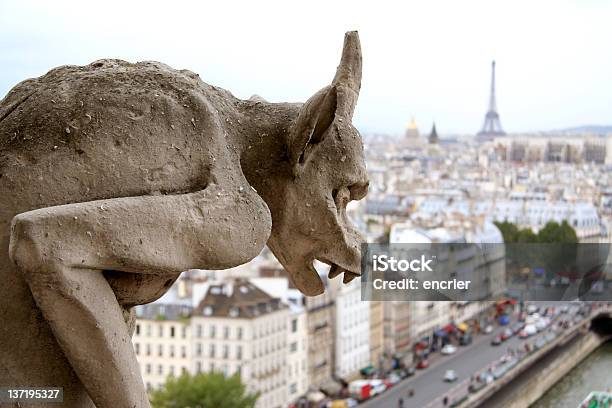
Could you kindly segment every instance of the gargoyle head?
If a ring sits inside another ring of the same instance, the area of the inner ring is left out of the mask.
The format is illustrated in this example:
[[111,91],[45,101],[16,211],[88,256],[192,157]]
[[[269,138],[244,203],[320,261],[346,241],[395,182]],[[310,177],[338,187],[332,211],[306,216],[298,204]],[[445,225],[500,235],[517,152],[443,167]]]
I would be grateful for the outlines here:
[[290,275],[295,286],[307,295],[316,295],[324,292],[324,286],[313,265],[315,259],[332,266],[328,275],[332,278],[343,272],[345,284],[360,275],[360,248],[363,238],[347,217],[346,208],[349,201],[362,199],[368,191],[368,182],[361,136],[351,122],[360,89],[362,70],[361,48],[357,32],[348,32],[345,36],[344,46],[340,64],[332,83],[316,93],[301,107],[297,118],[291,126],[287,149],[292,175],[280,187],[276,200],[283,200],[283,211],[276,211],[272,207],[273,225],[268,245]]

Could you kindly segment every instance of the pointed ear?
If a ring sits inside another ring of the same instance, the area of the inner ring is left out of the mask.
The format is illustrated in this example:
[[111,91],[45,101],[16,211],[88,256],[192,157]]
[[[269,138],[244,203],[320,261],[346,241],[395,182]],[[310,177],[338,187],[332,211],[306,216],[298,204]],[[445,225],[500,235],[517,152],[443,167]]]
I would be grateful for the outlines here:
[[337,89],[333,84],[320,90],[307,101],[301,108],[297,119],[292,128],[288,149],[288,153],[291,164],[295,168],[305,163],[314,147],[324,139],[328,132],[327,132],[334,120],[337,108]]

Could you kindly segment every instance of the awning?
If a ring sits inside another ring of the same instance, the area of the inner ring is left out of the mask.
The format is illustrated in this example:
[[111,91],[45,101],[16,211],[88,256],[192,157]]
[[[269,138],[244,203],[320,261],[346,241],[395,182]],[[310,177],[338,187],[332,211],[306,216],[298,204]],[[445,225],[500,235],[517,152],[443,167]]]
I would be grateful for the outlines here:
[[468,325],[464,323],[461,323],[457,325],[457,328],[463,332],[465,332],[469,330],[469,329]]
[[365,376],[368,376],[374,373],[375,370],[373,366],[371,365],[365,367],[360,370],[360,373]]

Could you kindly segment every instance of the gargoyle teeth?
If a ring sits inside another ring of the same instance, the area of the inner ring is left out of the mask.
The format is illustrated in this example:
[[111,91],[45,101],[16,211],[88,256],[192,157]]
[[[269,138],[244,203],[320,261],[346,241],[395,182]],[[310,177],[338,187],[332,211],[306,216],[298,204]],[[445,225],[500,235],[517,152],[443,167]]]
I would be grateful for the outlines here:
[[343,279],[343,283],[345,284],[349,283],[355,278],[360,276],[361,275],[357,274],[351,272],[345,271]]
[[332,264],[329,271],[328,276],[329,279],[333,279],[343,272],[343,271],[338,265],[334,264]]

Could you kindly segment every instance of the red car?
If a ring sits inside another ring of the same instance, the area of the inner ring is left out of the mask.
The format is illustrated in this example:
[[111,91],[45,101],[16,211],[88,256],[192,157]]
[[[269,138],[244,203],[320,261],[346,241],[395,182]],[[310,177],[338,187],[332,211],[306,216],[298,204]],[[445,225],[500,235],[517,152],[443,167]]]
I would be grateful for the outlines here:
[[429,365],[429,363],[427,359],[423,359],[421,360],[420,360],[416,367],[418,368],[416,369],[426,369]]
[[514,334],[512,330],[508,328],[506,328],[501,334],[501,340],[504,341],[508,340],[509,338],[513,336],[513,334]]

